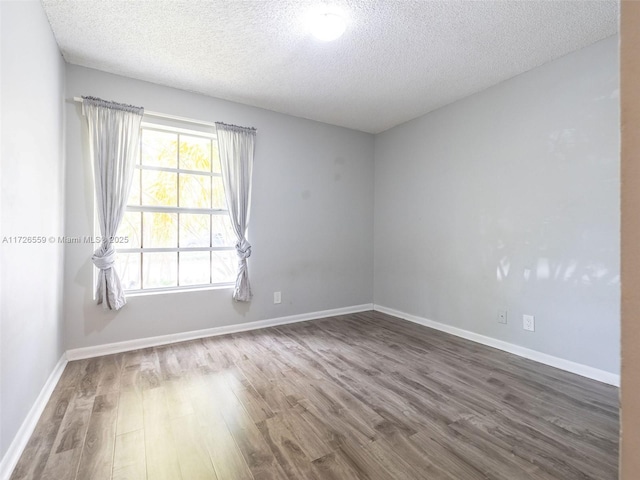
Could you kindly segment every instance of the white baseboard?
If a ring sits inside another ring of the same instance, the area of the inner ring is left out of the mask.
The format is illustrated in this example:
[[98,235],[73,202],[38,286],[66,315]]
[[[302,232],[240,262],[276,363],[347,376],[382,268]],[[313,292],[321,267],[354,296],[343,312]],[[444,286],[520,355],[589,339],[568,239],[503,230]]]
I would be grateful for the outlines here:
[[264,320],[218,327],[200,330],[145,338],[87,347],[68,350],[67,357],[69,361],[83,359],[112,354],[144,348],[202,338],[265,328],[273,326],[282,325],[335,316],[373,310],[373,303],[295,315]]
[[33,432],[39,419],[43,412],[62,374],[67,363],[67,357],[64,353],[59,360],[48,378],[9,447],[0,464],[0,480],[9,480],[9,479]]
[[460,337],[532,360],[611,385],[620,387],[620,375],[550,355],[500,340],[448,325],[379,305],[374,305],[374,310]]

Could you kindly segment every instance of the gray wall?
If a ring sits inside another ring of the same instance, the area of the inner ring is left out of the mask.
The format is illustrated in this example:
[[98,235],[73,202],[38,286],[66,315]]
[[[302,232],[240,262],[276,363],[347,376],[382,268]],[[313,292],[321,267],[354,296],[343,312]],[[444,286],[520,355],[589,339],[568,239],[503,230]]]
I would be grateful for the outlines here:
[[[226,289],[131,297],[120,312],[106,312],[92,301],[92,245],[69,244],[66,248],[64,288],[67,349],[227,325],[368,303],[372,303],[373,281],[373,136],[363,133],[259,109],[76,66],[67,65],[67,97],[87,95],[143,106],[149,110],[209,121],[218,121],[256,127],[258,131],[255,158],[251,222],[248,236],[254,249],[248,265],[255,299],[248,305],[236,304],[231,299],[231,289]],[[66,235],[92,235],[93,221],[93,190],[88,160],[83,152],[84,124],[79,105],[69,102],[67,106],[67,132]],[[282,291],[282,305],[273,305],[273,291]]]
[[[63,235],[63,119],[64,65],[40,2],[0,2],[1,30],[1,154],[0,237],[39,235]],[[63,249],[57,244],[32,245],[1,243],[0,248],[0,371],[0,457],[4,456],[20,426],[63,352],[62,291],[62,271]]]
[[[619,252],[618,89],[617,37],[606,40],[375,137],[361,133],[74,66],[64,65],[38,2],[1,2],[2,78],[2,152],[0,211],[0,235],[89,235],[93,233],[93,187],[84,147],[85,132],[78,104],[61,99],[86,94],[145,106],[150,110],[211,121],[219,120],[258,128],[252,219],[250,238],[255,250],[249,264],[255,297],[250,305],[233,304],[230,289],[133,297],[121,312],[105,312],[92,301],[91,245],[0,245],[1,380],[0,455],[4,454],[64,348],[75,348],[336,308],[372,302],[616,373],[619,365]],[[521,329],[521,314],[536,314],[537,332],[529,334]],[[495,319],[497,308],[509,309],[509,324],[500,326]],[[283,304],[274,306],[271,293],[282,290]]]
[[[619,372],[619,153],[618,38],[614,36],[377,136],[375,142],[375,303],[614,373]],[[536,333],[522,330],[522,314],[536,315]],[[496,323],[497,308],[508,308],[508,325]]]

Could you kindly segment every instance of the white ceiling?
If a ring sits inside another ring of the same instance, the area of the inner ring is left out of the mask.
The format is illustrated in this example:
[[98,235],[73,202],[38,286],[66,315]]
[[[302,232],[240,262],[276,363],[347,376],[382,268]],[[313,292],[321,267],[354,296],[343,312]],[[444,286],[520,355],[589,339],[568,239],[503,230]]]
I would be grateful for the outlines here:
[[[618,28],[618,1],[508,1],[280,0],[248,1],[220,0],[127,0],[43,0],[43,5],[62,53],[67,62],[307,118],[375,134],[616,33]],[[325,4],[344,13],[348,24],[345,34],[335,42],[323,43],[311,36],[304,24],[308,14]]]

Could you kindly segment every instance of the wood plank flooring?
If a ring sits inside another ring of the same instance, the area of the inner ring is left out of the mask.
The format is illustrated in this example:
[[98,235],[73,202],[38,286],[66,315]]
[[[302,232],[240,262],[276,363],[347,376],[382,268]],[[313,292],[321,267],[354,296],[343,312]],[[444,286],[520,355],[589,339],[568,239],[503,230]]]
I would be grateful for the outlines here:
[[321,320],[163,346],[69,363],[65,370],[13,474],[11,479],[100,480],[294,479],[443,480],[568,480],[579,479],[616,480],[618,459],[618,389],[373,311]]

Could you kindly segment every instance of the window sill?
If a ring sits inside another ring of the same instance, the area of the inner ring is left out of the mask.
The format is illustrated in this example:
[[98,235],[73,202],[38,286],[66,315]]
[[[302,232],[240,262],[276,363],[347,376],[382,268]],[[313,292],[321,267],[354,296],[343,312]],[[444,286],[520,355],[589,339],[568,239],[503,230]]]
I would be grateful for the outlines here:
[[163,288],[143,290],[125,290],[125,294],[127,298],[154,295],[172,294],[193,292],[213,290],[231,289],[235,288],[233,283],[228,284],[223,284],[188,287],[179,287]]

